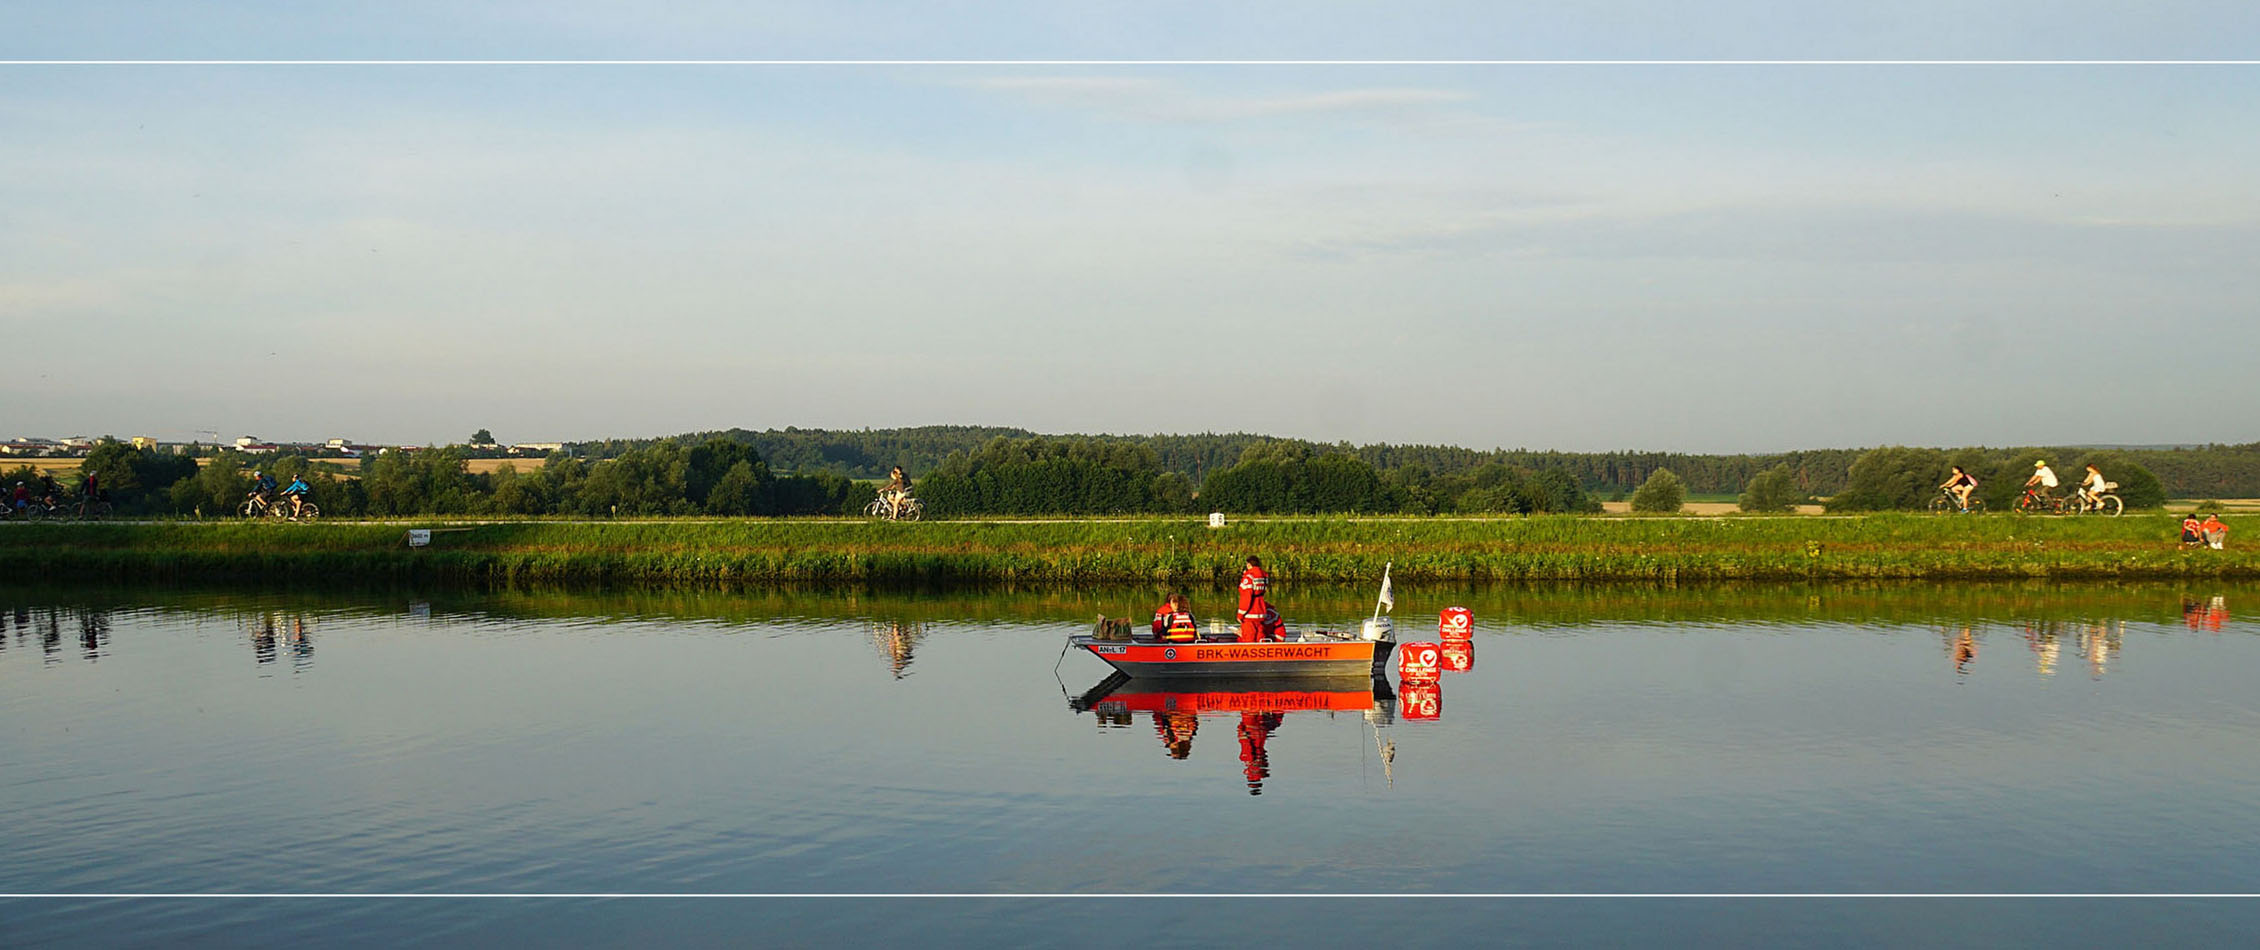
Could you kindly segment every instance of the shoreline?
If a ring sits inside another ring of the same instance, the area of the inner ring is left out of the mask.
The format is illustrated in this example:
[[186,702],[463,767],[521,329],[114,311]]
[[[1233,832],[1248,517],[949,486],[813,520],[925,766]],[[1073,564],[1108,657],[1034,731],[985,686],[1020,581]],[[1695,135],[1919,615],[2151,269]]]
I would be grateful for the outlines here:
[[[2163,514],[2081,519],[1996,515],[1978,518],[1882,514],[1832,518],[1586,518],[1566,516],[1480,520],[1300,518],[1237,521],[1219,530],[1187,518],[901,524],[808,520],[455,522],[440,520],[309,524],[185,522],[43,524],[0,526],[0,569],[19,579],[209,580],[252,577],[296,583],[396,583],[705,587],[757,584],[871,585],[1082,584],[1228,585],[1247,554],[1258,554],[1281,580],[1308,583],[1377,583],[1386,563],[1400,580],[1463,582],[1659,582],[1918,579],[1961,580],[2260,578],[2260,550],[2240,549],[2233,533],[2227,551],[2181,548],[2177,521]],[[444,528],[422,549],[406,545],[410,527]]]

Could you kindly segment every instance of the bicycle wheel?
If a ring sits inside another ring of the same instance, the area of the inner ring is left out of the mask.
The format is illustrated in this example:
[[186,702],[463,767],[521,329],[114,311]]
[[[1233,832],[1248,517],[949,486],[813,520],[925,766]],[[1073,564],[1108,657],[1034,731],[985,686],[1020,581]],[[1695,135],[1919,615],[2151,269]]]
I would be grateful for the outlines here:
[[883,500],[876,500],[867,505],[864,514],[869,517],[884,518],[889,514],[887,506]]
[[2038,501],[2035,496],[2027,493],[2019,496],[2014,506],[2015,512],[2028,514],[2038,511]]
[[2110,517],[2117,517],[2123,513],[2123,500],[2117,495],[2104,495],[2099,500],[2097,513]]
[[905,502],[900,516],[902,520],[914,522],[921,520],[923,512],[922,504],[913,499]]
[[1982,514],[1986,509],[1986,504],[1982,498],[1973,497],[1969,503],[1968,513],[1975,514]]
[[101,519],[110,516],[114,510],[110,502],[104,501],[97,501],[88,509],[87,517],[91,519]]
[[1929,506],[1929,511],[1934,514],[1946,514],[1958,511],[1959,507],[1954,500],[1948,497],[1942,497],[1933,498]]
[[243,504],[239,506],[239,515],[246,518],[254,518],[258,516],[262,513],[260,506],[256,501],[247,500]]
[[320,515],[319,507],[311,503],[306,503],[296,515],[296,520],[310,522],[318,519]]

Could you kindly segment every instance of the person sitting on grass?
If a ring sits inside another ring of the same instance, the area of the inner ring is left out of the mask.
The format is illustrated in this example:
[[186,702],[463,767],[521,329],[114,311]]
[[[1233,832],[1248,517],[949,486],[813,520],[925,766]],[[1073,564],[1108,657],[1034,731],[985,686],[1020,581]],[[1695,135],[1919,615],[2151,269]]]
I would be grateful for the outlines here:
[[1960,466],[1956,465],[1952,467],[1952,475],[1940,488],[1953,494],[1963,512],[1969,511],[1970,498],[1977,486],[1977,481]]
[[2181,542],[2185,545],[2202,545],[2206,543],[2203,528],[2203,523],[2196,512],[2192,512],[2183,519],[2181,527]]
[[2225,538],[2228,529],[2216,514],[2209,514],[2202,526],[2202,533],[2206,544],[2213,549],[2220,550],[2224,548]]

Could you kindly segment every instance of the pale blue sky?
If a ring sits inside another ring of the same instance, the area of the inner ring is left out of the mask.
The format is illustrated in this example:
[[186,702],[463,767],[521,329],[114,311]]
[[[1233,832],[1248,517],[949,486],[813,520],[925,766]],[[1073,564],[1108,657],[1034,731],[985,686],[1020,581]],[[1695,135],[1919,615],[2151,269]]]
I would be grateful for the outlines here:
[[[0,330],[23,342],[0,377],[1,435],[140,434],[447,441],[483,426],[510,440],[578,439],[725,427],[998,424],[1061,432],[1251,430],[1329,440],[1728,451],[1867,444],[2253,441],[2260,288],[2260,66],[66,66],[0,65]],[[229,58],[2255,58],[2260,19],[2247,4],[1910,4],[1834,14],[1790,3],[1074,5],[673,4],[657,16],[607,4],[37,4],[0,1],[0,59]],[[2192,363],[2225,371],[2193,384]]]

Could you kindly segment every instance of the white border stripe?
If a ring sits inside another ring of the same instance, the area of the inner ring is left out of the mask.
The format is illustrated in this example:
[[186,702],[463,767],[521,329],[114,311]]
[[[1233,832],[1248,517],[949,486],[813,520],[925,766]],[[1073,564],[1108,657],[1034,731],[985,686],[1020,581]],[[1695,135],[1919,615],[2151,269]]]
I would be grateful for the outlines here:
[[1864,66],[1887,67],[1985,66],[2260,66],[2260,59],[1878,59],[1856,60],[1814,59],[1160,59],[513,59],[0,59],[0,66],[656,66],[849,67],[902,66],[979,67],[1189,67],[1212,66],[1273,67],[1374,66],[1499,66],[1504,67],[1621,66]]
[[754,892],[719,893],[603,892],[471,892],[467,893],[363,892],[296,893],[292,892],[62,892],[58,893],[0,893],[0,900],[144,899],[149,900],[252,900],[367,899],[390,900],[496,899],[550,900],[729,899],[901,900],[934,899],[1029,900],[1183,900],[1291,899],[1300,900],[1381,899],[1446,900],[1992,900],[2015,899],[2056,900],[2203,900],[2260,898],[2260,893],[2233,892],[2057,893],[1994,892],[1990,893],[1913,892],[1858,893],[1762,892],[1744,893],[1696,892],[1531,892],[1215,893],[1027,893],[1023,892],[929,893],[846,892],[836,893]]

